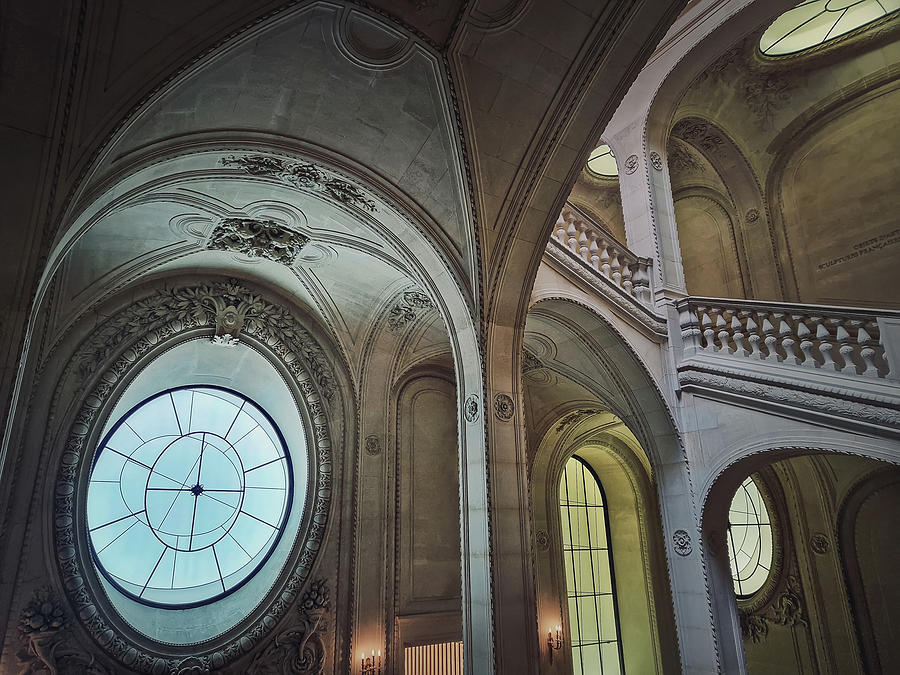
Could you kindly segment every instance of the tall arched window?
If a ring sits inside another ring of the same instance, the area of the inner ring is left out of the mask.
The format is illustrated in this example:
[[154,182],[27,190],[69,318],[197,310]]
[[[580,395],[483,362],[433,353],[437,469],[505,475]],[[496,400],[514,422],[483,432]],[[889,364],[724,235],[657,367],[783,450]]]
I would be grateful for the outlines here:
[[757,484],[749,475],[742,483],[733,497],[728,516],[728,552],[735,592],[739,598],[746,598],[757,592],[765,583],[769,576],[772,567],[773,549],[772,527],[768,511]]
[[567,461],[559,486],[559,496],[570,635],[572,648],[573,672],[577,675],[601,674],[608,675],[624,672],[620,641],[612,560],[609,545],[609,528],[604,496],[600,482],[587,463],[576,455]]

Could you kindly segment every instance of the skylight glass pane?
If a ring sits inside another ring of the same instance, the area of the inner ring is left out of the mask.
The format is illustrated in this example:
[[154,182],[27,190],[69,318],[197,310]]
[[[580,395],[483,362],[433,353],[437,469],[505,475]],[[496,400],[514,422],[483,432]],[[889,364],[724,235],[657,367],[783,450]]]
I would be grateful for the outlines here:
[[612,562],[608,545],[608,527],[602,489],[594,474],[580,458],[573,456],[566,464],[560,480],[559,496],[566,588],[569,611],[569,631],[572,648],[573,672],[580,675],[621,671],[621,654],[618,642],[618,632],[612,573]]
[[772,56],[792,54],[814,47],[864,26],[900,9],[900,0],[808,0],[781,14],[763,34],[760,40],[760,50],[765,54]]
[[608,145],[604,144],[596,148],[591,154],[587,162],[588,169],[595,174],[608,177],[614,177],[618,176],[618,170],[615,156],[611,148]]
[[747,597],[759,590],[767,580],[772,563],[773,551],[771,524],[767,509],[757,486],[752,477],[748,477],[736,491],[729,510],[728,525],[728,551],[735,591],[739,597]]
[[88,488],[87,516],[92,552],[98,569],[119,590],[139,602],[164,607],[182,608],[209,602],[240,586],[252,575],[278,542],[290,505],[292,476],[286,448],[272,421],[255,404],[235,392],[200,386],[159,393],[137,406],[116,423],[99,446]]

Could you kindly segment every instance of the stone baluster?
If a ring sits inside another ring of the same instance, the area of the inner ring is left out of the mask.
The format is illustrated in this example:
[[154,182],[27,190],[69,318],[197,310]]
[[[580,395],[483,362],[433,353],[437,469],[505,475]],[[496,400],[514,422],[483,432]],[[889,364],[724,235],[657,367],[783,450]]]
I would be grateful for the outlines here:
[[592,232],[589,248],[589,262],[591,266],[595,271],[599,271],[600,268],[597,237]]
[[[839,346],[838,351],[841,357],[842,363],[835,360],[833,365],[835,372],[843,372],[851,374],[856,372],[856,366],[852,358],[853,352],[850,335],[845,326],[845,322],[839,319],[829,319],[836,327],[835,338]],[[847,321],[846,323],[851,324],[855,322]]]
[[700,323],[704,340],[704,347],[707,351],[714,352],[716,351],[714,340],[715,332],[712,319],[707,307],[698,307],[698,312],[701,314]]
[[738,353],[742,356],[746,357],[750,356],[751,351],[747,346],[745,342],[745,335],[739,315],[746,315],[746,312],[736,312],[732,314],[731,327],[735,348],[731,353]]
[[789,360],[793,359],[795,363],[799,361],[795,347],[796,342],[794,330],[787,321],[785,316],[782,315],[779,326],[779,336],[781,339],[781,346],[784,352],[785,356],[783,360]]
[[632,272],[626,258],[623,262],[622,267],[622,287],[624,291],[630,295],[633,295],[632,291],[633,285],[632,276]]
[[859,353],[864,365],[862,373],[866,377],[879,378],[878,368],[875,359],[877,350],[872,346],[874,342],[864,326],[860,326],[858,331],[856,340],[860,349]]
[[816,337],[819,342],[819,350],[823,358],[822,368],[830,366],[837,370],[838,369],[832,353],[833,346],[831,342],[831,336],[825,325],[825,321],[821,320],[817,323],[816,332]]
[[589,251],[588,224],[579,220],[578,231],[579,229],[577,254],[581,257],[584,262],[589,263],[590,260]]
[[574,219],[569,219],[568,226],[566,230],[566,239],[564,243],[568,249],[574,253],[577,253],[577,241],[578,234]]
[[557,240],[564,245],[567,243],[567,229],[568,225],[564,217],[560,213],[560,217],[558,218],[554,232],[554,235]]
[[800,341],[799,348],[802,355],[802,359],[798,355],[793,358],[796,364],[811,368],[819,367],[813,354],[814,343],[810,338],[811,332],[806,324],[803,315],[793,315],[796,327],[796,334]]
[[778,363],[781,360],[776,347],[778,341],[775,335],[775,328],[768,315],[764,313],[762,323],[762,329],[763,337],[766,349],[766,354],[760,353],[760,359]]
[[609,247],[606,241],[602,241],[603,245],[599,259],[600,263],[600,271],[602,275],[608,278],[611,278],[610,272],[611,268],[610,263],[610,258]]
[[642,302],[649,302],[650,294],[649,282],[650,278],[648,263],[642,260],[638,260],[636,264],[636,269],[633,276],[634,286],[634,294],[637,299]]
[[621,286],[622,275],[621,272],[621,264],[619,260],[619,251],[611,246],[610,251],[611,256],[610,260],[611,274],[611,279],[616,286]]
[[746,312],[746,330],[749,336],[748,338],[750,346],[748,357],[762,359],[764,357],[761,352],[759,344],[761,338],[758,330],[758,326],[751,312]]
[[728,325],[724,317],[725,313],[725,308],[717,308],[716,327],[718,329],[717,336],[719,347],[719,351],[731,354],[735,351],[730,345],[731,336],[728,329]]

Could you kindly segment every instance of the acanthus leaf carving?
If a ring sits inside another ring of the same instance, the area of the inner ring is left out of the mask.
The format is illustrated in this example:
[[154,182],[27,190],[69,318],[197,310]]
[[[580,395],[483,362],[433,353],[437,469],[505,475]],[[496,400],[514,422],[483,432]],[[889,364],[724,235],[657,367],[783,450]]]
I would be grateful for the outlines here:
[[322,193],[329,198],[342,204],[355,207],[370,212],[376,212],[376,204],[362,189],[345,180],[331,176],[314,164],[265,155],[246,155],[242,156],[226,156],[221,161],[223,166],[240,168],[250,175],[275,178],[296,187]]
[[749,639],[754,642],[759,642],[768,635],[770,625],[775,625],[792,627],[797,626],[808,627],[808,622],[805,617],[804,606],[799,580],[797,576],[792,574],[788,576],[785,589],[766,612],[751,612],[744,610],[739,610],[739,616],[742,633],[745,639]]
[[388,326],[391,331],[398,331],[416,319],[421,311],[433,308],[433,303],[429,297],[424,293],[420,291],[405,291],[389,310],[388,317]]
[[304,246],[309,242],[309,238],[301,234],[270,220],[262,220],[250,218],[225,218],[215,227],[206,246],[212,250],[219,250],[242,254],[252,258],[259,257],[289,266],[293,263]]

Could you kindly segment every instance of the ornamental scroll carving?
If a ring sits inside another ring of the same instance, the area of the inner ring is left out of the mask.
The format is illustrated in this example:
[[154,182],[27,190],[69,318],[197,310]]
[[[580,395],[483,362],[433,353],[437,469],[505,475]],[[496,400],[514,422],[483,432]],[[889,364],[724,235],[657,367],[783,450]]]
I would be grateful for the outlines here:
[[389,310],[388,319],[388,326],[391,331],[399,331],[413,321],[418,316],[421,311],[433,308],[433,303],[429,297],[424,293],[420,291],[405,291],[402,295]]
[[94,657],[75,647],[70,637],[70,617],[56,592],[48,585],[36,590],[20,616],[18,627],[18,634],[24,648],[17,654],[20,675],[47,673],[64,675],[77,673],[83,675],[106,675],[110,671],[95,661]]
[[[54,494],[55,558],[60,579],[79,624],[108,655],[130,671],[152,675],[185,675],[215,671],[257,649],[288,611],[302,592],[322,545],[330,513],[332,486],[332,444],[325,402],[326,390],[335,391],[334,375],[321,347],[288,310],[270,302],[235,279],[167,289],[142,298],[109,319],[81,345],[62,378],[67,382],[86,370],[103,368],[102,374],[88,378],[94,388],[81,396],[82,403],[75,415],[59,461]],[[277,594],[242,630],[240,636],[186,658],[171,656],[164,647],[152,647],[132,641],[114,616],[105,614],[96,588],[76,551],[87,544],[75,530],[78,478],[85,461],[89,460],[88,438],[117,383],[126,379],[137,365],[158,346],[187,331],[217,326],[217,316],[230,308],[237,312],[237,319],[226,323],[240,326],[241,334],[251,336],[275,356],[294,380],[313,421],[312,451],[316,458],[312,489],[311,518],[298,545],[299,553],[291,568],[276,582]]]
[[257,655],[250,665],[247,672],[253,675],[289,675],[306,673],[318,675],[324,671],[326,652],[322,634],[327,628],[326,615],[330,604],[329,591],[325,581],[321,579],[312,583],[299,602],[295,619],[291,627],[275,635],[268,647]]
[[376,204],[363,190],[345,180],[331,176],[312,163],[295,161],[268,155],[225,156],[221,161],[223,166],[240,168],[250,175],[275,178],[293,186],[320,193],[334,201],[370,212],[376,212]]
[[766,613],[753,613],[742,610],[738,611],[743,638],[758,642],[767,637],[770,625],[791,626],[809,626],[805,617],[804,606],[799,580],[796,575],[789,575],[785,590],[781,593]]
[[213,231],[207,246],[210,250],[219,250],[242,254],[252,258],[264,258],[289,266],[293,263],[300,251],[308,243],[309,238],[270,220],[260,220],[249,218],[228,218],[222,220]]

